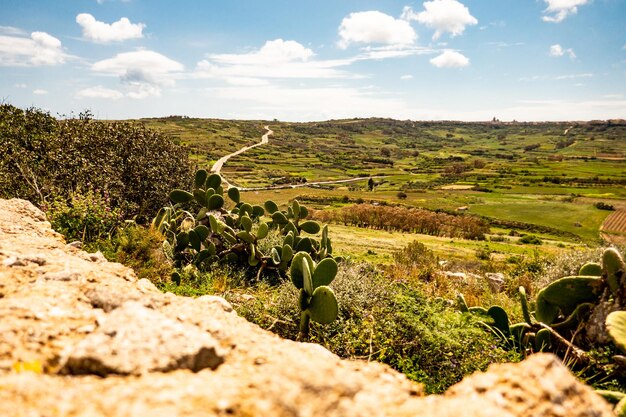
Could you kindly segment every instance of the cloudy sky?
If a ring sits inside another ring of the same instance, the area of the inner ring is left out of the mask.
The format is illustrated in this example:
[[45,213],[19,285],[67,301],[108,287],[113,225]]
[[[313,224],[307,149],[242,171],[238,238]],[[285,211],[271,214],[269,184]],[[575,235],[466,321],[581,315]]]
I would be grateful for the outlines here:
[[90,109],[97,117],[114,119],[176,115],[225,118],[272,119],[299,121],[375,116],[419,120],[447,119],[466,120],[569,120],[626,118],[626,0],[437,0],[423,1],[324,0],[308,1],[276,0],[1,0],[0,25],[0,100],[22,107],[36,106],[60,115]]

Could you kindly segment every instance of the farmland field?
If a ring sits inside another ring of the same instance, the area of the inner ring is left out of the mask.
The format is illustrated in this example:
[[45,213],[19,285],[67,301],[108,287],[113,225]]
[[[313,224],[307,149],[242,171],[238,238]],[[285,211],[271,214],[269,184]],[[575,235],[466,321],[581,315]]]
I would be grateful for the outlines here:
[[[142,119],[143,123],[166,133],[189,147],[192,159],[198,166],[207,168],[219,158],[243,146],[258,142],[266,123],[275,132],[268,143],[231,158],[223,167],[222,174],[239,187],[264,187],[325,181],[333,181],[372,176],[376,179],[370,190],[368,180],[280,190],[252,191],[244,193],[249,201],[259,203],[271,198],[284,205],[296,198],[317,209],[325,210],[346,206],[361,201],[480,216],[490,222],[500,236],[511,234],[510,244],[492,251],[511,254],[525,252],[525,247],[516,242],[515,235],[532,234],[561,247],[601,244],[600,227],[611,212],[594,207],[599,202],[620,206],[626,199],[626,124],[618,122],[561,123],[482,123],[397,121],[388,119],[357,119],[310,123],[294,123],[255,121],[231,121],[172,117],[157,119]],[[342,249],[359,257],[370,257],[383,262],[389,259],[389,253],[412,239],[429,240],[423,236],[391,233],[392,238],[378,231],[359,231],[344,227],[341,236],[358,236],[359,246],[338,244]],[[431,239],[429,244],[439,252],[460,253],[469,256],[471,243],[458,252],[458,242]],[[551,244],[538,246],[540,250],[549,253]],[[368,256],[367,246],[380,244],[380,250],[371,249]]]

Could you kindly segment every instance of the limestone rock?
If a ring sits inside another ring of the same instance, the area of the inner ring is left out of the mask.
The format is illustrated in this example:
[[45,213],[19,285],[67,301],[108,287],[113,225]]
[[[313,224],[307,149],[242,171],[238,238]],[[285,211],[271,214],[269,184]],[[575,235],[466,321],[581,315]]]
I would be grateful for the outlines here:
[[498,293],[500,292],[505,281],[505,277],[503,273],[487,273],[486,272],[485,277],[489,285],[490,289],[493,293]]
[[104,317],[103,322],[97,330],[73,346],[69,346],[69,355],[61,370],[62,373],[77,374],[93,374],[103,376],[110,374],[137,375],[158,371],[163,372],[179,369],[188,369],[196,372],[206,368],[214,369],[224,361],[224,355],[221,348],[215,339],[195,326],[177,322],[154,310],[147,308],[136,302],[127,302]]

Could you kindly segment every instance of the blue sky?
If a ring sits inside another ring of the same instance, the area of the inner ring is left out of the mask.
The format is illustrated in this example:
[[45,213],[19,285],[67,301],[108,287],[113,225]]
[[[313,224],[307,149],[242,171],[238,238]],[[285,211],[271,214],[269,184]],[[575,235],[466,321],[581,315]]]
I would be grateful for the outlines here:
[[249,0],[207,1],[121,0],[0,0],[0,100],[22,107],[36,106],[60,115],[90,109],[97,117],[114,119],[176,115],[204,117],[302,121],[374,116],[419,120],[489,120],[494,116],[504,120],[577,120],[626,118],[626,0],[459,0],[399,1],[337,0],[297,1]]

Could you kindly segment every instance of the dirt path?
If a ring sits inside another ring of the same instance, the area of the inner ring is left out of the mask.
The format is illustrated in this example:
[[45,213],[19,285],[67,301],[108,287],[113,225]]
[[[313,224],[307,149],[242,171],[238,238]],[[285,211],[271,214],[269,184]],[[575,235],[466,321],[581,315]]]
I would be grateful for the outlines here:
[[[222,168],[225,162],[232,157],[238,155],[251,149],[268,143],[269,141],[269,135],[273,135],[273,132],[267,125],[263,127],[268,131],[262,136],[261,142],[248,146],[242,148],[219,159],[211,168],[211,172],[215,173],[220,174]],[[226,184],[230,184],[223,175],[222,174],[222,179]]]
[[363,180],[367,180],[371,178],[375,180],[378,179],[385,178],[385,176],[380,176],[378,177],[360,177],[338,180],[331,180],[311,182],[304,183],[298,184],[287,184],[270,186],[260,187],[240,188],[241,191],[251,191],[272,190],[292,188],[298,188],[317,185],[331,184],[346,183],[358,181]]
[[[210,171],[221,175],[224,183],[228,185],[233,185],[225,178],[223,174],[220,174],[224,164],[232,157],[247,151],[250,149],[269,143],[269,135],[273,135],[274,132],[267,125],[263,127],[268,131],[262,136],[261,142],[248,146],[242,148],[221,158],[211,167]],[[311,182],[300,184],[289,184],[261,187],[250,187],[252,188],[238,187],[242,191],[251,191],[272,190],[303,187],[315,185],[346,183],[369,179],[371,177],[356,177],[358,178],[353,178],[338,180],[332,180]],[[384,178],[384,176],[374,177],[372,178],[375,179]]]

